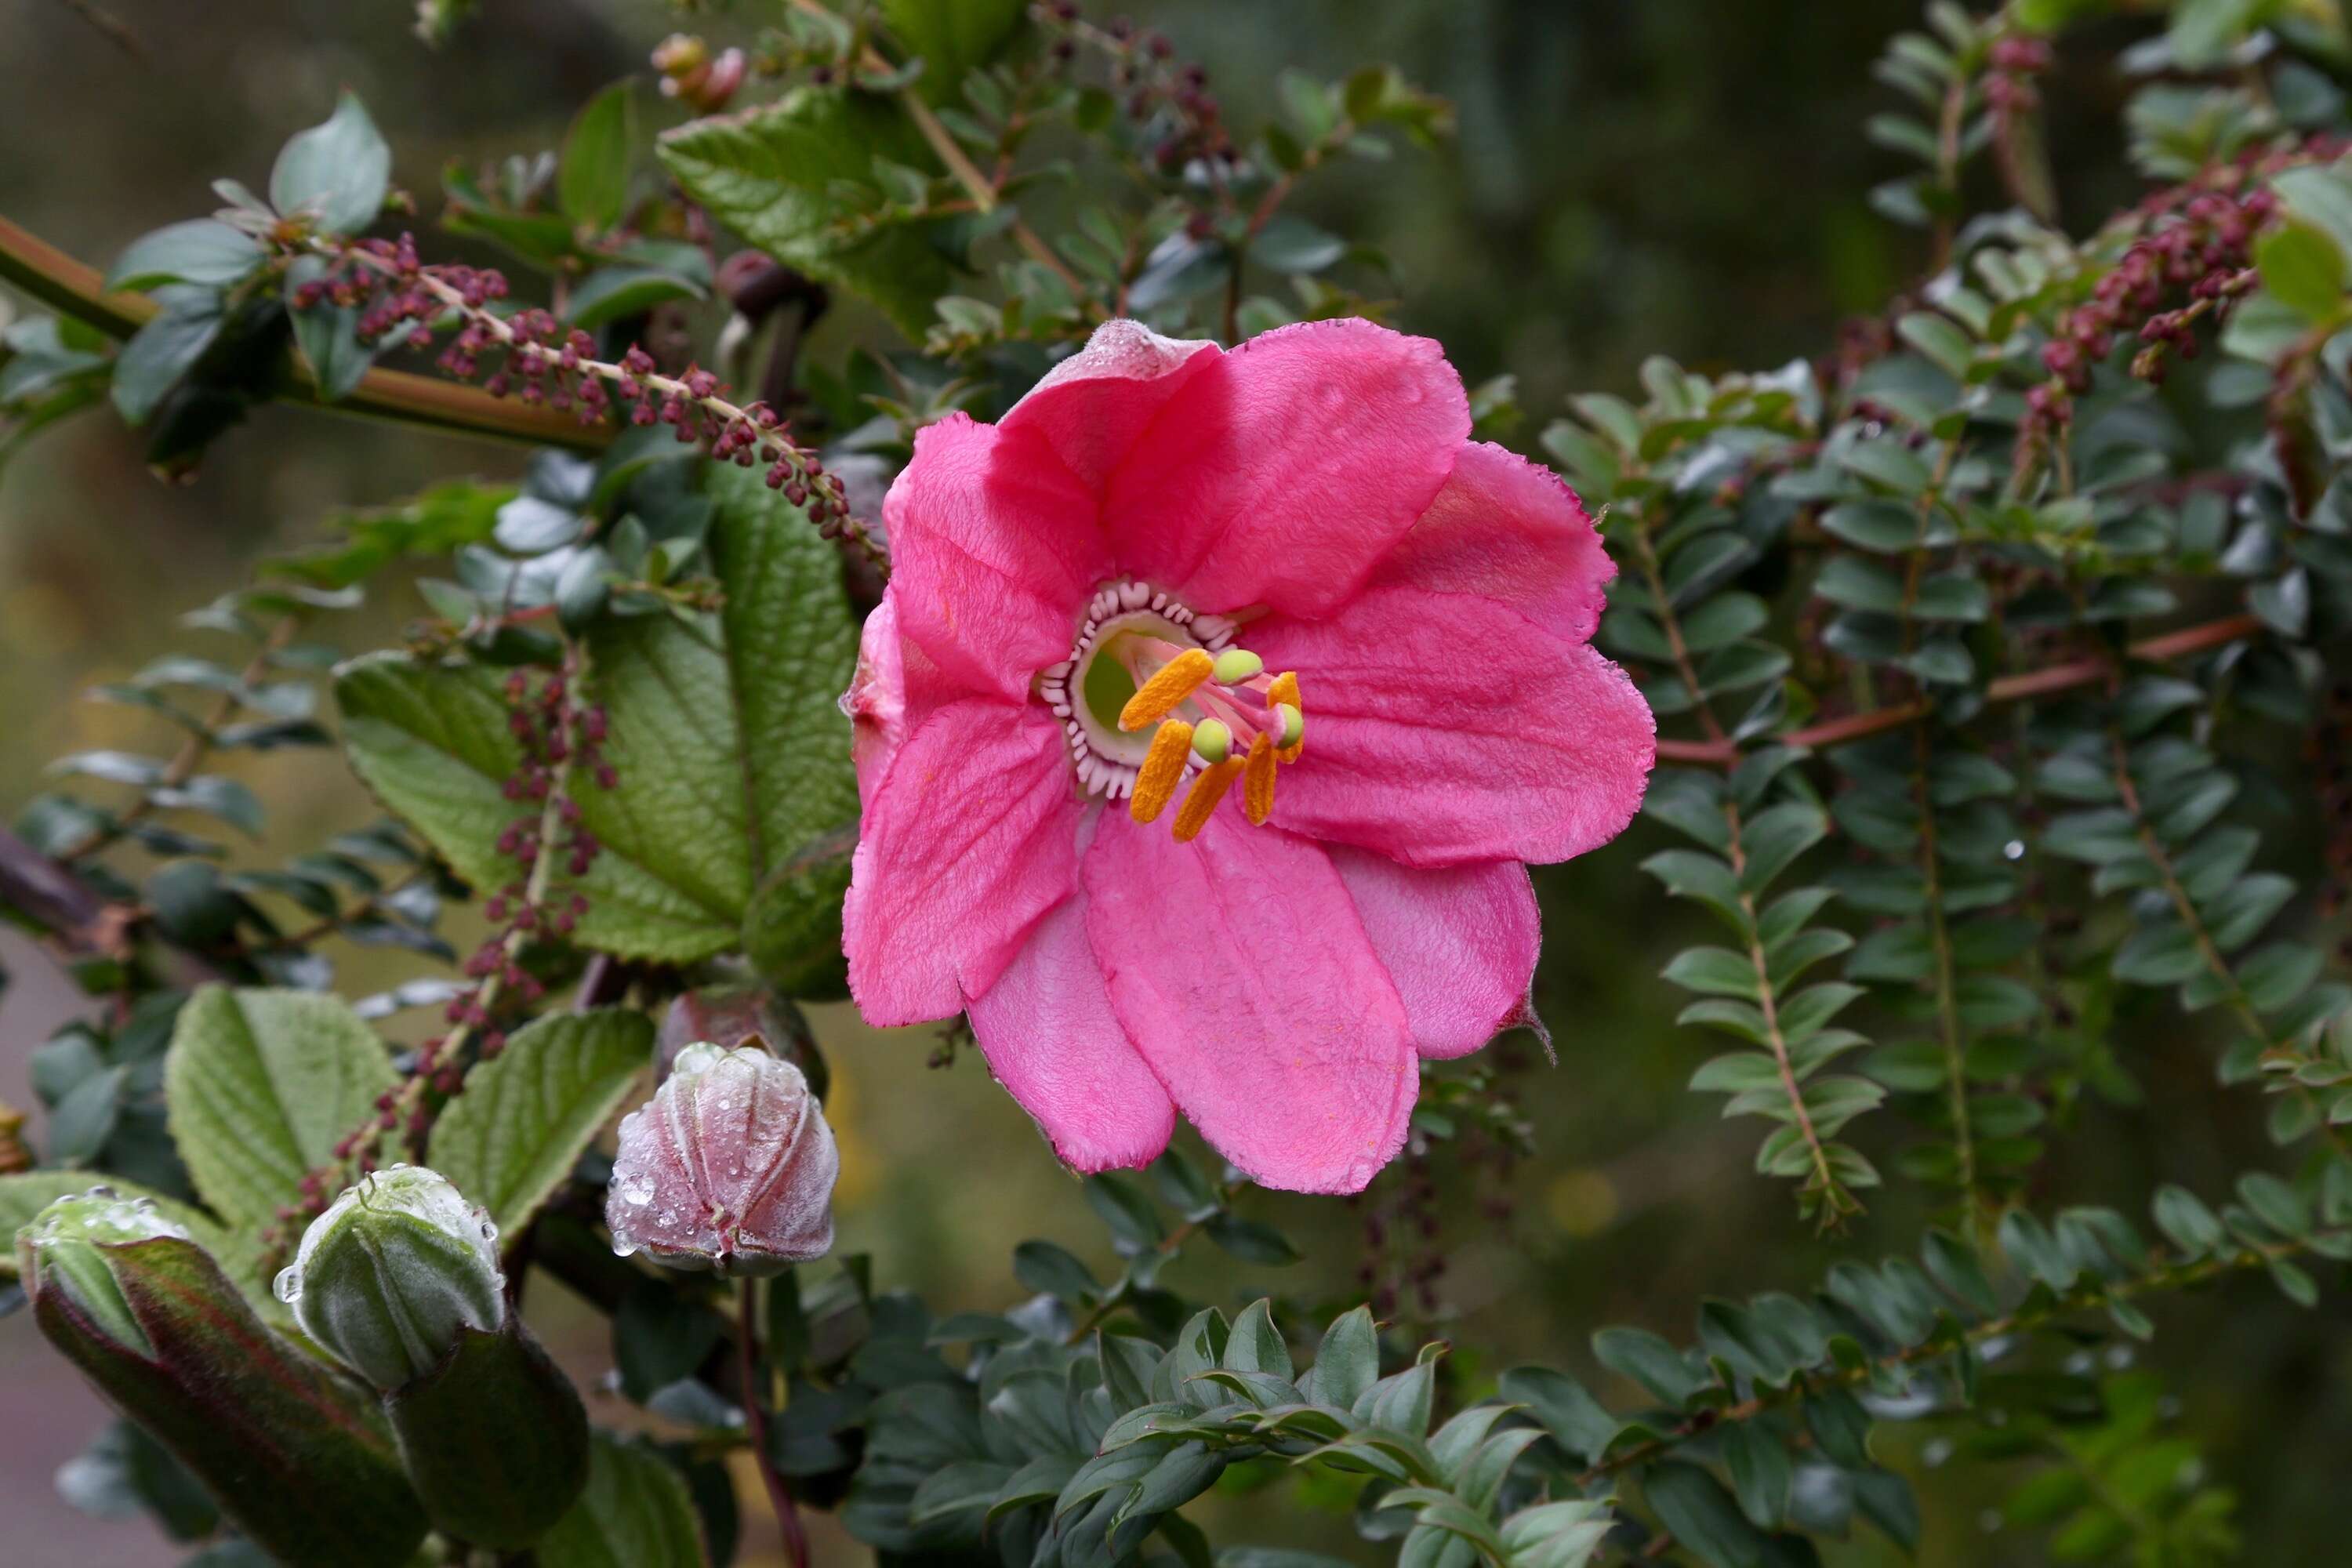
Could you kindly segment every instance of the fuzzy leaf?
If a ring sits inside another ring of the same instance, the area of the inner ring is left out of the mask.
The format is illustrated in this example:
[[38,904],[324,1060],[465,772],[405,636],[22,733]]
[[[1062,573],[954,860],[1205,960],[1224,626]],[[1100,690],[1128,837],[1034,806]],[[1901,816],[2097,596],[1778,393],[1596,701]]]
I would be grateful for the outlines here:
[[472,1202],[488,1208],[506,1247],[514,1245],[538,1210],[570,1173],[583,1150],[629,1094],[650,1058],[653,1026],[642,1013],[611,1007],[584,1014],[550,1014],[514,1034],[498,1058],[475,1068],[434,1129],[431,1152],[434,1165]]
[[303,1174],[331,1160],[335,1143],[373,1115],[375,1098],[397,1080],[383,1044],[341,998],[320,994],[208,985],[196,991],[180,1013],[165,1061],[165,1095],[171,1133],[200,1194],[233,1227],[260,1227],[274,1223],[278,1207],[296,1199]]

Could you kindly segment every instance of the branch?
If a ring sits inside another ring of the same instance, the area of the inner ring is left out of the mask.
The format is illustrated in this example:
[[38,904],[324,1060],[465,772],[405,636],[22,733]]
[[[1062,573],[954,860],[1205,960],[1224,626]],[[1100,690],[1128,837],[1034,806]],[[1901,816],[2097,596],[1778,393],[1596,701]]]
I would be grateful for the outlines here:
[[[336,403],[322,399],[309,364],[291,351],[277,397],[333,412],[373,417],[453,433],[592,452],[601,450],[613,437],[609,426],[584,426],[552,411],[496,399],[479,390],[410,373],[371,368],[351,394]],[[119,340],[130,338],[158,311],[153,300],[141,295],[108,291],[100,272],[0,216],[0,279],[36,300]]]
[[[2255,616],[2240,614],[2134,643],[2127,651],[2130,659],[2160,663],[2209,650],[2261,632],[2263,624]],[[1915,700],[1811,726],[1775,738],[1780,744],[1817,750],[1864,738],[1913,721],[1928,712],[1928,704]],[[1984,693],[1987,703],[2005,703],[2070,689],[2105,679],[2113,670],[2111,661],[2093,657],[1992,681]],[[1731,767],[1740,760],[1739,749],[1728,741],[1693,742],[1661,739],[1656,745],[1660,760],[1698,765]]]
[[[1003,199],[995,183],[975,165],[933,110],[912,87],[898,89],[893,96],[952,177],[968,192],[975,206],[983,214],[995,208]],[[1031,258],[1052,271],[1079,299],[1091,301],[1093,296],[1087,285],[1023,218],[1015,217],[1008,229],[1013,240]],[[869,44],[859,61],[866,70],[886,75],[897,68]],[[795,9],[837,22],[835,14],[818,0],[790,0]]]

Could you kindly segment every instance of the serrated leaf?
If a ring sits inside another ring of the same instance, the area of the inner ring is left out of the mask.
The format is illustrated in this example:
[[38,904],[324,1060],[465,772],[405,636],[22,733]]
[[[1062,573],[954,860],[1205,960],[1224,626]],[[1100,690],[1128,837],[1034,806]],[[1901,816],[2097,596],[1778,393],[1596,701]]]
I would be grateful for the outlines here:
[[[723,609],[688,624],[668,616],[599,620],[590,635],[596,689],[609,719],[605,754],[619,776],[611,793],[580,779],[572,793],[604,849],[578,888],[589,899],[575,940],[624,957],[686,963],[737,948],[754,904],[787,882],[821,906],[795,922],[771,906],[767,918],[837,957],[840,877],[808,877],[808,857],[855,821],[857,803],[845,721],[835,703],[854,667],[856,634],[834,549],[753,472],[716,467],[708,482],[720,501],[706,543],[726,596]],[[336,689],[352,765],[383,802],[415,827],[469,882],[495,889],[514,878],[514,864],[495,852],[498,835],[518,814],[500,786],[520,763],[495,674],[484,669],[430,665],[396,653],[357,659],[339,669]]]
[[588,1144],[625,1100],[649,1063],[654,1028],[644,1014],[609,1007],[587,1013],[546,1016],[515,1033],[497,1058],[474,1068],[433,1129],[431,1163],[472,1202],[488,1208],[505,1247],[516,1244],[537,1212],[569,1173]]
[[699,120],[664,134],[656,147],[661,161],[689,195],[780,262],[866,296],[912,339],[925,335],[935,300],[951,289],[953,279],[946,257],[929,242],[926,226],[899,222],[844,226],[883,203],[886,194],[872,168],[876,156],[927,170],[935,165],[925,143],[896,107],[878,96],[800,87],[775,102],[736,115]]

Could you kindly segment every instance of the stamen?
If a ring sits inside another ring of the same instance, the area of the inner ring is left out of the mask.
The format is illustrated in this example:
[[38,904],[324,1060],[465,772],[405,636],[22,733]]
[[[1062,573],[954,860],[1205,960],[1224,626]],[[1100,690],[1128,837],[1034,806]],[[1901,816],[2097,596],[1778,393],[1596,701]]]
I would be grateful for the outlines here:
[[1298,678],[1295,671],[1287,671],[1275,679],[1266,691],[1265,699],[1270,710],[1283,710],[1284,737],[1276,759],[1286,764],[1297,762],[1303,752],[1303,702]]
[[1213,663],[1213,679],[1220,686],[1234,686],[1248,680],[1259,674],[1264,668],[1264,661],[1259,656],[1245,649],[1230,647],[1215,657]]
[[1204,649],[1193,648],[1181,653],[1146,680],[1124,705],[1119,715],[1119,729],[1129,731],[1138,731],[1166,718],[1213,675],[1215,660]]
[[1269,736],[1262,732],[1253,741],[1244,767],[1244,801],[1245,815],[1253,826],[1263,826],[1270,816],[1275,798],[1276,749]]
[[1190,842],[1198,836],[1236,777],[1245,769],[1243,760],[1230,757],[1203,771],[1195,780],[1181,807],[1173,827],[1173,836],[1178,842]]
[[1193,740],[1193,727],[1181,720],[1170,720],[1154,733],[1150,752],[1139,771],[1130,805],[1130,816],[1139,824],[1150,824],[1160,816],[1171,798],[1183,775]]
[[1229,755],[1233,741],[1233,731],[1227,724],[1216,719],[1204,719],[1191,734],[1191,751],[1205,764],[1212,765],[1224,762]]

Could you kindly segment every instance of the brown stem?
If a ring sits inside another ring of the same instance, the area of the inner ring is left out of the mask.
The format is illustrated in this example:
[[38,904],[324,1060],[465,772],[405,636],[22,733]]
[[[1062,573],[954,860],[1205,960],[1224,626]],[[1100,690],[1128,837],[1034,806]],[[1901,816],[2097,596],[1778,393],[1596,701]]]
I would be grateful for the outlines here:
[[786,1479],[776,1469],[768,1447],[768,1419],[763,1394],[766,1381],[761,1373],[759,1355],[757,1279],[747,1277],[740,1281],[737,1331],[740,1380],[753,1458],[779,1524],[786,1555],[793,1568],[808,1568],[809,1548],[805,1531]]
[[262,646],[238,675],[238,691],[224,692],[207,717],[187,737],[154,783],[134,803],[58,857],[67,861],[80,860],[118,842],[132,825],[157,810],[157,792],[179,789],[186,784],[211,752],[216,731],[246,704],[241,694],[266,676],[276,654],[281,650],[303,623],[302,616],[292,614],[282,616],[267,634]]
[[[601,450],[613,437],[608,426],[583,426],[558,414],[494,398],[480,390],[409,373],[371,368],[350,395],[332,404],[322,399],[307,363],[293,353],[277,396],[333,412],[369,416],[459,434],[588,451]],[[98,270],[58,249],[5,218],[0,216],[0,279],[37,300],[120,340],[130,337],[158,311],[155,303],[145,296],[108,291]]]
[[[2211,649],[2258,633],[2263,624],[2252,615],[2236,615],[2137,642],[2128,649],[2132,660],[2163,662]],[[1777,738],[1780,744],[1818,750],[1857,740],[1898,727],[1926,714],[1925,701],[1909,701],[1810,726]],[[1985,689],[1988,703],[2004,703],[2074,689],[2102,680],[2111,672],[2109,661],[2093,657],[1996,680]],[[1739,760],[1738,750],[1726,740],[1701,742],[1660,740],[1657,750],[1660,760],[1691,764],[1729,767]]]
[[1735,803],[1726,800],[1724,813],[1729,836],[1729,859],[1747,925],[1748,958],[1757,978],[1758,995],[1768,1045],[1776,1061],[1782,1087],[1814,1168],[1812,1182],[1822,1196],[1819,1226],[1824,1231],[1837,1227],[1849,1214],[1860,1212],[1861,1205],[1839,1184],[1803,1098],[1780,1019],[1768,957],[1763,947],[1755,900],[1744,883],[1748,862],[1740,835],[1740,814]]

